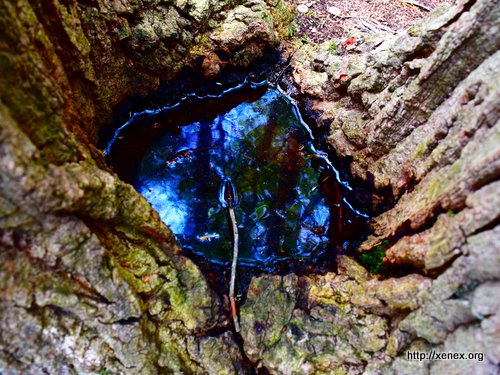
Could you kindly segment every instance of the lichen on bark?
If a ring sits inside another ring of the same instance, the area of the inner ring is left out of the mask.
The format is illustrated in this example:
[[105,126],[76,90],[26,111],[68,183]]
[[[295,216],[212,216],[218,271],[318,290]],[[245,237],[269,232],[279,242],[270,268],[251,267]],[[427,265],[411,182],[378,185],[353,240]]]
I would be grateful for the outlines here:
[[[344,54],[329,47],[294,42],[283,47],[295,50],[287,76],[291,93],[296,92],[312,108],[319,127],[328,127],[328,141],[364,189],[372,189],[374,218],[369,236],[359,249],[370,252],[383,242],[385,278],[372,274],[348,256],[338,256],[338,272],[321,275],[263,275],[253,278],[240,312],[242,346],[232,331],[227,313],[229,303],[213,292],[195,264],[184,256],[172,235],[146,200],[109,170],[95,146],[99,127],[110,120],[113,108],[126,97],[149,93],[187,66],[210,80],[221,76],[225,68],[250,66],[267,48],[274,48],[286,32],[294,4],[284,1],[97,1],[20,0],[0,3],[0,147],[0,372],[8,374],[34,373],[247,373],[260,366],[275,374],[352,373],[494,373],[500,361],[498,304],[493,296],[498,293],[500,257],[498,179],[500,172],[498,23],[500,8],[496,0],[461,1],[398,35],[372,35]],[[485,352],[484,362],[411,362],[405,358],[407,350]],[[394,278],[400,268],[412,271]]]
[[[390,329],[381,334],[385,341],[379,352],[369,354],[365,367],[348,366],[344,371],[376,373],[461,373],[457,363],[447,362],[415,364],[405,358],[408,350],[447,350],[484,352],[484,362],[467,363],[467,372],[494,374],[499,358],[487,345],[499,336],[491,331],[497,320],[495,313],[488,319],[474,313],[472,306],[475,290],[481,290],[483,283],[498,283],[499,254],[498,219],[500,212],[495,192],[500,174],[499,112],[498,49],[500,41],[496,33],[500,8],[495,1],[466,1],[456,3],[448,11],[433,14],[418,27],[391,37],[372,37],[360,42],[350,54],[339,55],[328,50],[328,46],[301,49],[294,57],[295,84],[307,97],[320,126],[330,124],[329,142],[334,146],[337,156],[350,161],[349,170],[375,192],[372,203],[373,215],[370,234],[358,250],[369,252],[384,247],[383,268],[387,275],[405,272],[410,275],[370,281],[392,296],[398,290],[413,290],[403,282],[409,276],[420,274],[416,285],[426,286],[414,296],[401,299],[400,309],[387,315]],[[350,307],[371,308],[384,299],[380,292],[366,298],[366,280],[362,288],[343,302]],[[329,76],[315,94],[309,87],[311,71],[325,71]],[[388,290],[382,286],[390,280],[392,284]],[[344,288],[353,283],[346,281]]]
[[[99,126],[110,120],[111,109],[126,96],[150,92],[164,79],[172,78],[183,66],[192,65],[202,52],[216,50],[227,41],[223,38],[213,41],[209,37],[234,9],[233,3],[219,3],[218,21],[211,26],[202,21],[211,17],[211,10],[200,3],[177,5],[166,2],[100,2],[96,5],[49,0],[0,3],[1,44],[0,113],[2,125],[0,129],[1,176],[0,183],[1,282],[0,303],[1,316],[0,373],[97,373],[220,372],[242,372],[245,364],[222,310],[224,304],[210,288],[196,266],[182,255],[171,233],[146,201],[131,186],[120,181],[104,164],[102,154],[94,147]],[[276,39],[271,27],[260,30],[260,48],[272,47]],[[246,48],[250,35],[241,37],[239,48]],[[268,24],[258,18],[253,19],[254,27]],[[225,362],[219,361],[218,352],[227,353]],[[196,45],[200,51],[189,52]],[[251,6],[265,6],[257,2]]]

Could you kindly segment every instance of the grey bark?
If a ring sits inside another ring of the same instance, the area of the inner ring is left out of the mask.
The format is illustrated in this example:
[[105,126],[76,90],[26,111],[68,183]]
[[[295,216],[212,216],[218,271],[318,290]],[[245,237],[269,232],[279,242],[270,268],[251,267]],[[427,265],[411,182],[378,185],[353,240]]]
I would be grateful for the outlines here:
[[[71,373],[244,373],[249,365],[266,367],[271,373],[323,373],[334,370],[340,373],[497,373],[500,356],[498,303],[500,254],[498,179],[500,166],[498,1],[463,1],[396,36],[371,37],[342,57],[308,45],[299,50],[292,61],[294,83],[319,112],[319,124],[329,125],[330,141],[342,159],[352,158],[351,172],[379,192],[386,188],[392,192],[394,207],[384,212],[380,209],[388,198],[376,193],[373,206],[378,214],[362,250],[370,250],[385,239],[391,243],[384,261],[389,268],[411,263],[417,273],[380,281],[348,257],[339,257],[339,274],[301,276],[262,276],[253,280],[241,313],[243,354],[230,329],[228,300],[220,300],[191,261],[183,257],[169,230],[142,197],[108,170],[95,144],[98,127],[109,120],[112,108],[124,97],[152,91],[161,79],[171,79],[183,66],[204,58],[202,69],[207,77],[214,77],[227,65],[249,65],[264,47],[276,46],[279,15],[262,1],[236,2],[180,1],[176,3],[128,1],[93,2],[25,1],[0,3],[0,104],[0,371],[6,374]],[[483,362],[407,362],[406,350],[481,351],[487,356]],[[231,52],[229,61],[221,61],[215,51]]]

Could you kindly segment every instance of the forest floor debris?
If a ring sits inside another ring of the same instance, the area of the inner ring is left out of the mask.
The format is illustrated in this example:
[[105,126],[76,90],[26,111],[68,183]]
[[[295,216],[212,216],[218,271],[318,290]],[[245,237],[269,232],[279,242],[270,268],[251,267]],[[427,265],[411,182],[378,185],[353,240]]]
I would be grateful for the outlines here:
[[352,35],[354,30],[368,33],[375,32],[394,32],[404,29],[416,21],[425,17],[428,13],[427,9],[431,10],[439,6],[452,4],[450,0],[351,0],[304,0],[298,2],[296,21],[290,30],[294,34],[305,40],[321,43],[333,38],[342,40]]

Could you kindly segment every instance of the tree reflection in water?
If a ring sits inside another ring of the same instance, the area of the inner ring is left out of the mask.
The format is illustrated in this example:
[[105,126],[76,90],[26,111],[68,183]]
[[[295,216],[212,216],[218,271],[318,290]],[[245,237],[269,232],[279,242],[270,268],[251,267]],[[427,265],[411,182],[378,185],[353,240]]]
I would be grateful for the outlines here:
[[343,202],[336,179],[326,159],[315,151],[309,131],[297,116],[290,100],[277,89],[269,87],[262,96],[238,104],[234,107],[179,127],[176,132],[165,131],[141,154],[129,179],[160,214],[162,219],[173,231],[183,247],[214,262],[228,264],[231,259],[232,247],[225,203],[220,196],[221,187],[226,180],[231,182],[238,202],[235,209],[239,232],[239,263],[270,270],[280,261],[292,258],[310,258],[342,240],[342,216],[352,215],[353,211]]

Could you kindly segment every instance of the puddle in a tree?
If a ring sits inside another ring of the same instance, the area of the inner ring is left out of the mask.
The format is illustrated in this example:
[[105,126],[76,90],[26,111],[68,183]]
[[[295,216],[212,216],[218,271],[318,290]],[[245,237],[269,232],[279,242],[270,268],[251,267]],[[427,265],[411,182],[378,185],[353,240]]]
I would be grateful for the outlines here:
[[[232,235],[228,218],[227,205],[234,206],[239,235],[239,263],[272,272],[280,262],[305,259],[313,261],[319,257],[333,256],[334,249],[348,239],[345,235],[365,221],[365,215],[355,210],[342,193],[350,187],[340,180],[337,172],[324,154],[315,148],[311,131],[303,121],[295,103],[281,91],[264,83],[245,83],[217,95],[200,98],[192,94],[174,106],[142,112],[135,115],[115,133],[106,150],[107,159],[121,177],[132,184],[151,204],[174,233],[183,248],[218,264],[229,264],[232,254]],[[234,193],[234,202],[227,201]]]

